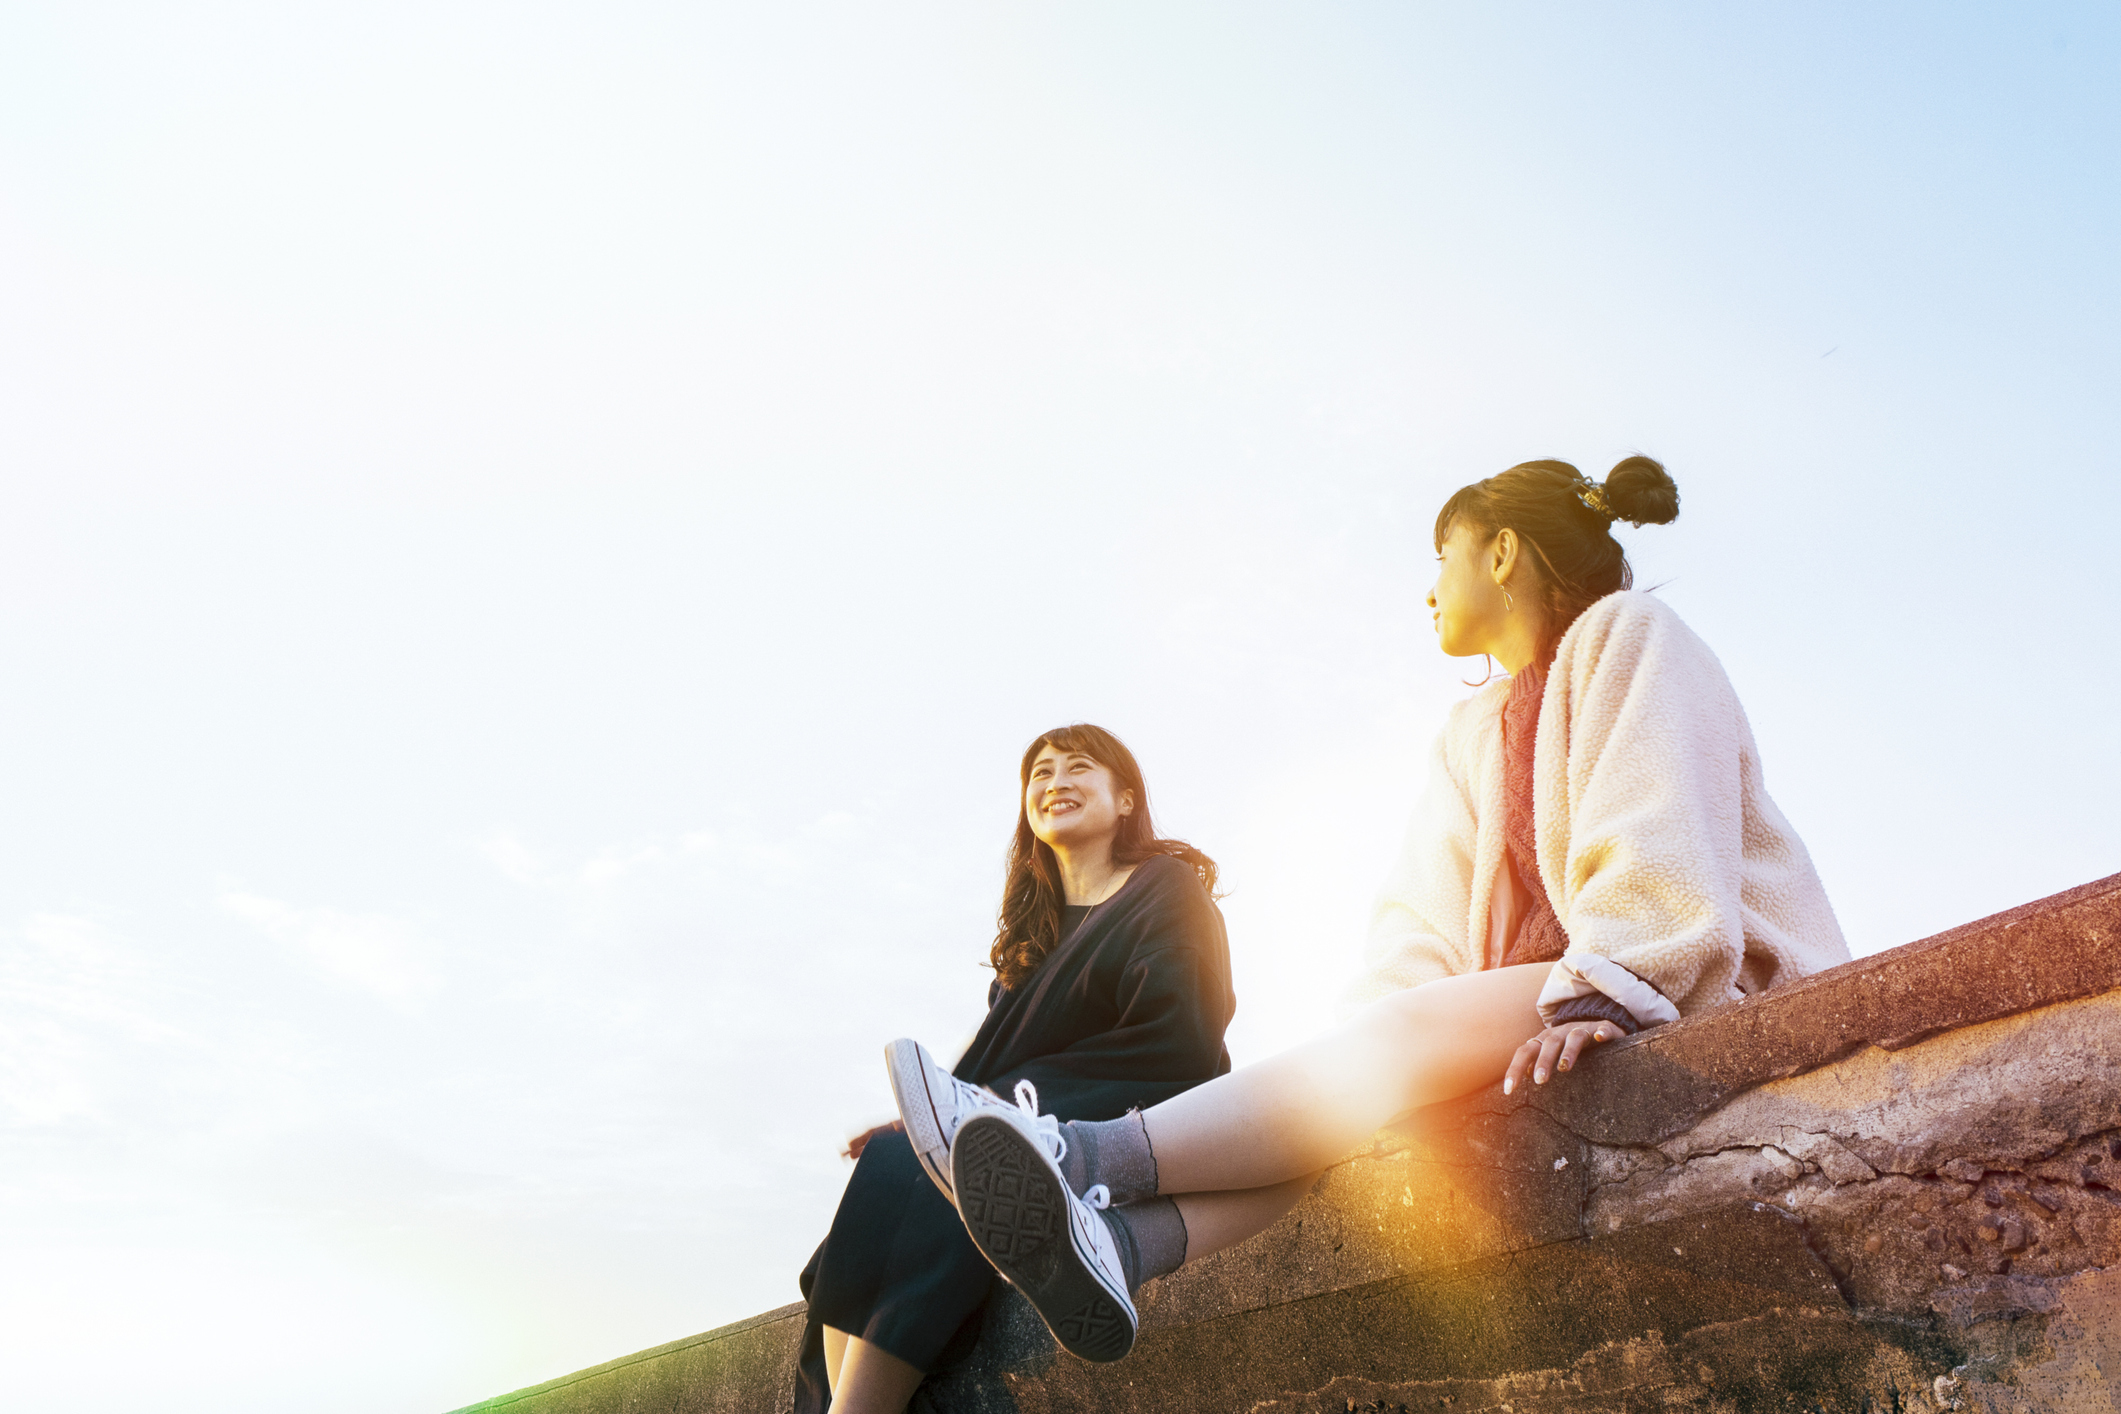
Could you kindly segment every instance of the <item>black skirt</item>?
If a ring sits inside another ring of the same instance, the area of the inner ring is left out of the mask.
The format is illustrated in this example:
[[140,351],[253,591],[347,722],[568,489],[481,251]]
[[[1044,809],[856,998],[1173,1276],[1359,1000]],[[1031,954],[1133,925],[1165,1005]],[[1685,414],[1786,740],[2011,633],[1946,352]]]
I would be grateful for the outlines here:
[[923,1172],[904,1133],[877,1134],[863,1149],[826,1238],[799,1277],[809,1311],[795,1414],[822,1414],[828,1403],[821,1338],[823,1325],[854,1335],[924,1372],[945,1369],[969,1356],[978,1335],[982,1313],[997,1274],[972,1242],[957,1212]]

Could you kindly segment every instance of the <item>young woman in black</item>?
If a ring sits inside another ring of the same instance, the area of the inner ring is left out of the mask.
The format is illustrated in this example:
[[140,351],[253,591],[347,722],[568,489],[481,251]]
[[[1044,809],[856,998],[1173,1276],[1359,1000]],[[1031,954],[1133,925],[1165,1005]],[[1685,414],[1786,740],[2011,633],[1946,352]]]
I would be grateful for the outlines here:
[[[948,1169],[935,1163],[959,1121],[983,1109],[1023,1108],[1049,1126],[1064,1120],[1106,1120],[1160,1102],[1231,1069],[1222,1038],[1235,1008],[1223,920],[1213,900],[1215,863],[1184,843],[1155,836],[1141,772],[1127,747],[1100,727],[1078,724],[1042,734],[1022,756],[1020,810],[990,964],[996,971],[985,1022],[953,1070],[893,1068],[921,1088],[914,1134],[895,1124],[862,1136],[849,1149],[859,1157],[828,1235],[801,1276],[809,1311],[796,1403],[797,1414],[898,1414],[923,1378],[970,1353],[995,1273],[969,1237],[948,1194]],[[1168,1197],[1111,1212],[1123,1253],[1183,1249],[1183,1225]]]

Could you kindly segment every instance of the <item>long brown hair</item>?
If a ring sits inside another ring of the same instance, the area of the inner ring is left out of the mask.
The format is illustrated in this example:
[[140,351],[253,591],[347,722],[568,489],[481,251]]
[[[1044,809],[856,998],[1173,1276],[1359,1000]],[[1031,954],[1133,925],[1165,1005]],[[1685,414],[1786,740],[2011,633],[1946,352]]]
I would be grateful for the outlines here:
[[1453,523],[1463,522],[1489,538],[1505,528],[1514,530],[1532,553],[1550,620],[1549,647],[1592,602],[1632,585],[1632,572],[1623,550],[1609,529],[1616,518],[1636,525],[1669,523],[1678,515],[1679,499],[1675,483],[1658,461],[1637,454],[1617,463],[1602,484],[1591,482],[1573,464],[1554,460],[1529,461],[1456,491],[1444,504],[1435,523],[1434,542],[1439,553]]
[[1027,747],[1020,766],[1018,819],[1010,851],[996,935],[988,961],[1004,987],[1014,989],[1030,978],[1059,941],[1064,899],[1056,856],[1033,832],[1024,806],[1032,766],[1044,748],[1087,755],[1113,773],[1118,790],[1133,793],[1136,808],[1119,820],[1112,848],[1113,864],[1126,867],[1163,854],[1190,863],[1209,892],[1214,893],[1218,870],[1212,859],[1183,841],[1157,838],[1151,819],[1147,789],[1135,757],[1114,734],[1091,724],[1074,724],[1044,732]]

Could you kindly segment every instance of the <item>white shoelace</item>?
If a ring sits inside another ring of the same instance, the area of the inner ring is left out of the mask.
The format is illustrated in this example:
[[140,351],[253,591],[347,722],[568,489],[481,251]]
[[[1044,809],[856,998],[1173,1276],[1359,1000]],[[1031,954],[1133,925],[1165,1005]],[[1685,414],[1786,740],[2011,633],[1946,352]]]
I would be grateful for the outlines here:
[[[1033,1120],[1033,1133],[1047,1145],[1056,1164],[1065,1159],[1069,1147],[1066,1138],[1060,1131],[1060,1122],[1056,1116],[1040,1114],[1036,1086],[1028,1079],[1021,1079],[1014,1085],[1014,1099],[1019,1110]],[[1109,1188],[1099,1183],[1081,1197],[1094,1208],[1104,1210],[1110,1205]],[[953,1077],[948,1077],[961,1091],[971,1095],[992,1094]]]
[[[1034,1133],[1049,1145],[1054,1161],[1058,1163],[1065,1158],[1069,1147],[1066,1138],[1060,1131],[1060,1122],[1056,1116],[1040,1114],[1038,1095],[1034,1084],[1028,1079],[1020,1079],[1014,1086],[1014,1099],[1019,1110],[1034,1121]],[[1081,1200],[1094,1210],[1105,1211],[1112,1205],[1109,1187],[1101,1183],[1093,1185],[1080,1196]],[[963,1090],[977,1092],[978,1088],[952,1078]]]
[[[1038,1132],[1052,1141],[1055,1163],[1065,1158],[1068,1147],[1066,1139],[1059,1131],[1059,1122],[1056,1116],[1043,1116],[1039,1114],[1036,1089],[1028,1079],[1021,1079],[1015,1085],[1015,1098],[1019,1108],[1036,1121]],[[1101,1183],[1093,1185],[1080,1196],[1082,1201],[1095,1210],[1103,1211],[1110,1207],[1111,1199],[1109,1187]]]
[[1053,1160],[1057,1163],[1066,1157],[1068,1146],[1066,1139],[1060,1132],[1058,1117],[1040,1114],[1036,1087],[1027,1079],[1019,1079],[1014,1088],[1014,1097],[1019,1109],[1034,1121],[1035,1132],[1043,1139],[1050,1141]]

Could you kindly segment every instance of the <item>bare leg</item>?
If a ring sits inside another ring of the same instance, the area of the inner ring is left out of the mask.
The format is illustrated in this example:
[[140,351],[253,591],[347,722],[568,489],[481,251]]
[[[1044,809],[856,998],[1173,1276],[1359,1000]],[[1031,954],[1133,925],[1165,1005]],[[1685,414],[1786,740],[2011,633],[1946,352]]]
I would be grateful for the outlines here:
[[901,1414],[924,1377],[924,1372],[861,1339],[827,1326],[823,1332],[833,1414]]
[[[1500,1083],[1514,1050],[1541,1029],[1534,1006],[1551,966],[1534,963],[1439,980],[1381,999],[1329,1034],[1202,1085],[1142,1112],[1142,1122],[1156,1160],[1159,1193],[1172,1194],[1274,1188],[1340,1161],[1380,1127],[1416,1109]],[[1187,1211],[1190,1252],[1193,1214]]]
[[1308,1193],[1321,1175],[1313,1173],[1270,1187],[1221,1192],[1199,1192],[1180,1195],[1175,1199],[1186,1228],[1186,1261],[1190,1263],[1213,1252],[1233,1246],[1273,1225]]
[[821,1331],[823,1352],[827,1369],[828,1389],[835,1392],[838,1388],[847,1345],[850,1338],[847,1333],[829,1325],[824,1325]]

